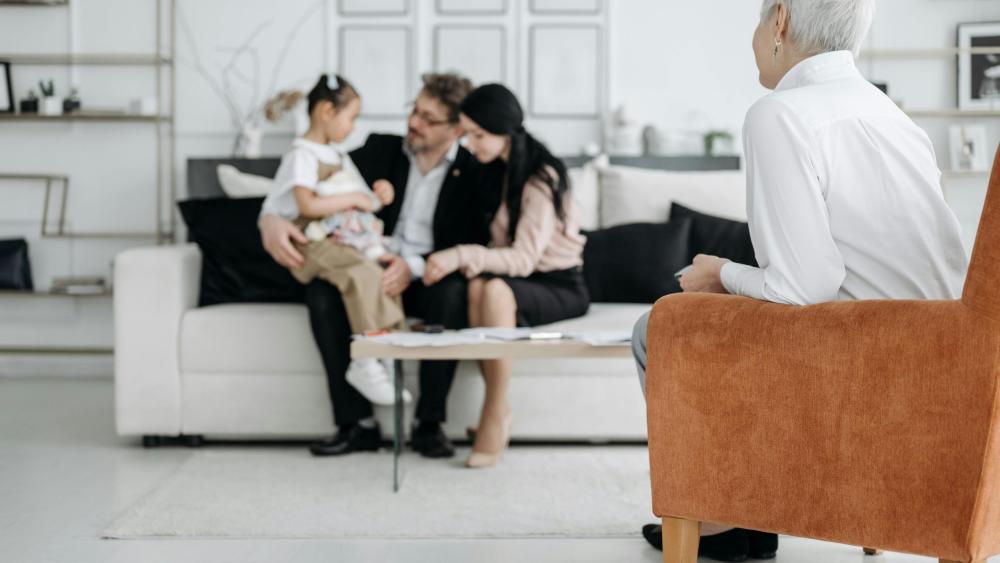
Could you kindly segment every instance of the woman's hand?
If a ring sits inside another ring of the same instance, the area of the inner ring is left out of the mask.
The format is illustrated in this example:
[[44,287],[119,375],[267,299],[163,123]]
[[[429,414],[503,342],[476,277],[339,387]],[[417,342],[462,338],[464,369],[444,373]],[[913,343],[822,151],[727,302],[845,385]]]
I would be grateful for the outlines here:
[[302,267],[304,260],[303,256],[295,247],[293,243],[307,244],[308,240],[298,227],[289,221],[277,215],[269,214],[260,218],[258,227],[261,233],[262,243],[269,255],[279,264],[290,269],[296,269]]
[[384,207],[392,203],[394,199],[394,188],[388,180],[380,179],[375,182],[372,186],[372,190]]
[[457,249],[452,248],[446,250],[437,252],[433,254],[427,259],[423,279],[424,285],[429,286],[438,282],[442,279],[458,270],[460,266],[459,254]]
[[684,292],[720,293],[724,294],[728,293],[721,281],[721,269],[729,260],[713,256],[700,254],[694,257],[692,267],[680,278],[680,285]]

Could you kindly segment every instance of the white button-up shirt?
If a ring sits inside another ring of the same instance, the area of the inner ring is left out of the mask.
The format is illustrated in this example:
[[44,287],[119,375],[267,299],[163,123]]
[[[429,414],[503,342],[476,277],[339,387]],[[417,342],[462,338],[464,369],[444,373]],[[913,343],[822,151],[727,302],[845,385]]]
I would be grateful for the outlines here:
[[944,200],[935,155],[929,137],[886,96],[861,76],[849,51],[825,53],[803,60],[785,75],[774,92],[759,100],[748,112],[744,128],[749,226],[759,268],[730,263],[722,268],[722,282],[728,292],[779,303],[804,305],[839,300],[872,299],[955,299],[960,295],[969,260],[960,239],[959,221]]
[[425,268],[425,262],[423,255],[430,253],[434,248],[433,222],[440,192],[447,174],[455,160],[459,149],[459,145],[456,141],[446,154],[444,159],[425,175],[421,173],[414,154],[408,149],[404,148],[410,162],[409,174],[399,216],[393,232],[393,246],[406,261],[414,278],[422,278]]

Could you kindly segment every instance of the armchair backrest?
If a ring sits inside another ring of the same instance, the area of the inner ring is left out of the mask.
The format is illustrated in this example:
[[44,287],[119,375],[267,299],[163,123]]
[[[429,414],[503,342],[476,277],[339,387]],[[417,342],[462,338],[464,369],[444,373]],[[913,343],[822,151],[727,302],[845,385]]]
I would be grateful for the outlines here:
[[990,180],[962,298],[964,304],[974,310],[996,320],[1000,320],[1000,146],[998,148]]

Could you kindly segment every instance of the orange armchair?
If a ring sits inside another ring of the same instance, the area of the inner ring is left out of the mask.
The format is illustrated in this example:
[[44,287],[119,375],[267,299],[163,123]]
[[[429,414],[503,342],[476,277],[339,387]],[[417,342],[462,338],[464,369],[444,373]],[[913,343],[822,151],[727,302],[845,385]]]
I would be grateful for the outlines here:
[[799,307],[774,304],[736,296],[683,294],[666,297],[656,303],[648,327],[647,415],[654,514],[663,519],[664,562],[695,562],[701,521],[935,557],[948,562],[981,562],[1000,551],[1000,315],[1000,155],[998,151],[963,296],[960,301],[851,301]]

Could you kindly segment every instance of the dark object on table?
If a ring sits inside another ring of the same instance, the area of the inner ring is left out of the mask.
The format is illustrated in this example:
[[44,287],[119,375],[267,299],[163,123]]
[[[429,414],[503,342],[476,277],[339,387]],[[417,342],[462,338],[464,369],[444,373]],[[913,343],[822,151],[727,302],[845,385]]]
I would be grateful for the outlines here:
[[0,289],[32,291],[34,289],[31,272],[27,242],[23,239],[15,239],[11,240],[0,240]]

